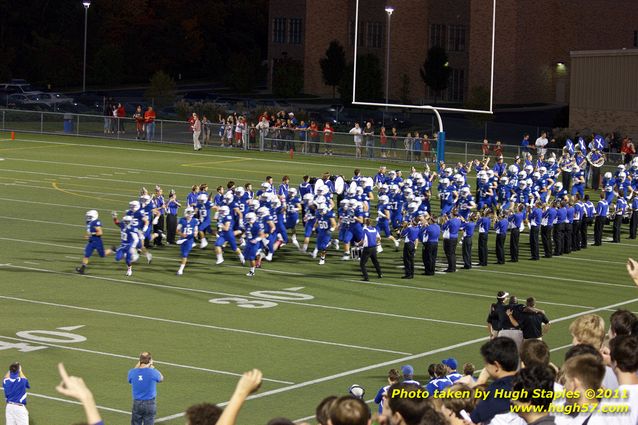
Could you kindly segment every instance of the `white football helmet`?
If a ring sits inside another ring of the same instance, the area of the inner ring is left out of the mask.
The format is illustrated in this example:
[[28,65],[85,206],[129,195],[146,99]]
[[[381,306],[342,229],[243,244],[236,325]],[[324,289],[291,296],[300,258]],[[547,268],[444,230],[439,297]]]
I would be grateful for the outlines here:
[[612,178],[612,174],[611,172],[607,172],[604,174],[604,178],[608,180]]
[[561,182],[558,182],[554,184],[554,186],[557,191],[561,191],[563,188],[563,186]]
[[198,202],[202,203],[206,203],[208,200],[208,195],[204,193],[200,194],[197,197]]
[[234,196],[232,192],[227,192],[224,196],[223,201],[224,199],[224,203],[229,204],[233,202],[234,198]]
[[133,217],[129,215],[127,215],[122,218],[122,222],[127,226],[131,225],[132,221],[133,221]]
[[266,191],[270,190],[271,188],[271,187],[270,183],[266,182],[262,182],[264,183],[261,183],[261,188]]
[[151,199],[150,195],[142,195],[140,198],[140,202],[142,206],[145,206],[149,204],[151,200]]
[[90,222],[98,219],[98,212],[95,210],[91,210],[87,211],[85,216],[87,222]]
[[268,208],[266,207],[260,207],[257,211],[257,215],[261,218],[262,218],[266,217],[270,215],[270,212]]
[[518,172],[518,167],[515,165],[510,165],[508,168],[509,173],[514,175],[515,174]]
[[443,188],[447,188],[449,186],[450,182],[448,178],[442,178],[440,182],[443,187]]
[[291,198],[293,198],[297,196],[298,192],[296,188],[290,188],[289,190],[289,194]]
[[390,201],[389,200],[388,196],[384,195],[382,195],[378,197],[378,203],[382,205],[382,204],[386,204]]
[[189,206],[184,211],[184,216],[187,217],[192,217],[194,214],[194,208]]
[[139,201],[133,201],[129,202],[129,208],[132,212],[136,212],[140,209],[140,205]]
[[308,193],[303,196],[303,201],[307,203],[309,203],[313,201],[314,197],[314,195],[310,193]]
[[247,223],[253,224],[255,223],[257,219],[257,215],[255,213],[251,212],[250,212],[246,214],[245,219],[249,222]]
[[328,207],[324,204],[320,204],[322,205],[318,206],[318,211],[320,214],[324,214],[328,213]]
[[242,186],[238,187],[234,190],[235,195],[240,198],[245,194],[245,190]]
[[464,197],[464,198],[469,196],[471,191],[469,187],[463,187],[461,190],[461,196]]

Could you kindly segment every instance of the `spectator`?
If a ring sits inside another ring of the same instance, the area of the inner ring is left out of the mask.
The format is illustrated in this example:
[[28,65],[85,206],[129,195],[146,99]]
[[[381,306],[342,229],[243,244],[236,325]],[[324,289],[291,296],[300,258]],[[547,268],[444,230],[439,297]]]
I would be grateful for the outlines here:
[[463,366],[463,376],[454,382],[455,386],[461,384],[471,386],[477,381],[474,377],[475,366],[471,363],[465,363]]
[[[348,396],[344,396],[337,399],[334,403],[330,413],[330,423],[333,425],[370,425],[370,410],[364,401]],[[221,425],[228,425],[226,424],[218,424]]]
[[328,155],[333,156],[332,145],[334,133],[334,130],[329,122],[326,122],[323,129],[325,149],[324,155]]
[[550,322],[544,312],[531,310],[535,308],[535,297],[529,297],[526,301],[526,305],[527,309],[523,308],[517,308],[513,310],[509,320],[516,326],[520,327],[523,335],[523,340],[534,339],[542,340],[542,336],[549,330]]
[[412,149],[413,153],[412,161],[420,161],[421,159],[421,151],[422,149],[421,144],[421,140],[420,136],[418,132],[415,132],[414,136]]
[[128,372],[128,381],[132,388],[133,403],[131,425],[143,425],[153,424],[156,411],[156,384],[163,381],[164,377],[154,366],[151,354],[148,352],[143,352],[140,356],[139,360],[135,367]]
[[497,302],[491,304],[489,313],[487,319],[487,326],[489,335],[491,339],[498,337],[498,333],[501,329],[501,325],[500,321],[499,316],[500,311],[505,308],[504,304],[505,300],[510,294],[504,291],[499,291],[497,294]]
[[80,402],[84,408],[86,416],[87,422],[90,425],[104,425],[98,410],[92,393],[86,385],[82,378],[68,375],[63,364],[59,362],[58,369],[62,380],[56,389],[60,394],[74,398]]
[[485,363],[482,375],[483,379],[478,379],[481,383],[487,380],[487,375],[494,380],[487,388],[488,395],[485,399],[479,402],[474,410],[470,415],[472,422],[478,424],[483,422],[488,423],[498,415],[510,413],[510,398],[506,397],[495,397],[495,390],[511,391],[513,378],[518,367],[519,361],[518,351],[515,342],[509,338],[497,337],[486,343],[482,346],[480,351]]
[[385,387],[380,388],[375,397],[374,402],[379,405],[378,409],[378,413],[381,414],[383,413],[383,404],[384,400],[387,396],[388,388],[393,385],[399,383],[400,379],[400,372],[395,368],[389,370],[387,378],[388,385],[384,386]]
[[186,410],[185,415],[187,421],[187,425],[215,425],[218,421],[223,412],[221,408],[214,404],[208,403],[203,403],[199,404],[193,405]]
[[390,423],[398,425],[419,425],[420,422],[427,408],[432,406],[432,401],[428,399],[420,397],[409,398],[411,397],[401,396],[400,392],[407,392],[420,390],[420,386],[410,383],[402,382],[390,386],[388,390],[388,403],[390,419]]
[[238,382],[233,394],[217,423],[217,425],[235,425],[238,414],[243,404],[248,396],[258,390],[261,385],[262,379],[262,372],[256,368],[251,371],[244,373]]
[[[235,122],[235,118],[231,115],[230,114],[226,120],[225,133],[225,137],[224,139],[227,147],[232,147],[233,143],[234,128]],[[222,143],[222,146],[224,146],[224,143]]]
[[620,335],[628,335],[632,334],[632,330],[636,325],[638,319],[635,314],[627,310],[622,309],[616,311],[611,315],[610,320],[610,325],[609,334],[610,338],[614,338]]
[[472,412],[476,405],[477,401],[480,397],[476,396],[470,386],[462,384],[456,383],[447,389],[447,391],[457,394],[470,394],[470,397],[446,397],[441,399],[441,405],[440,409],[442,414],[447,420],[450,425],[467,425],[460,411],[464,411],[468,414]]
[[156,115],[154,110],[152,106],[148,106],[144,114],[144,123],[146,134],[146,140],[150,142],[154,139],[155,123]]
[[310,142],[311,143],[310,150],[306,151],[309,153],[313,151],[315,154],[319,153],[320,135],[318,125],[313,119],[310,124],[309,130]]
[[[264,149],[264,141],[268,134],[269,129],[270,125],[269,121],[267,119],[266,115],[262,115],[262,116],[256,127],[256,128],[259,132],[259,148],[262,152]],[[223,137],[222,139],[222,146],[223,144]]]
[[192,118],[188,121],[191,123],[191,127],[193,142],[194,150],[197,151],[201,150],[200,138],[202,130],[202,125],[197,114],[193,111]]
[[403,376],[403,379],[402,384],[410,384],[418,386],[421,386],[420,382],[415,380],[414,379],[414,368],[410,365],[406,365],[401,368],[401,372]]
[[387,144],[387,138],[385,125],[380,128],[380,137],[381,155],[382,159],[387,157],[387,148],[386,150]]
[[317,421],[318,425],[328,425],[330,413],[335,402],[339,398],[336,396],[328,396],[321,401],[317,407],[315,413],[315,417]]
[[463,378],[461,374],[457,372],[457,362],[455,358],[451,357],[445,359],[441,362],[446,368],[446,378],[450,380],[454,384],[458,379]]
[[446,376],[447,370],[446,365],[438,363],[434,365],[433,372],[434,378],[427,383],[425,387],[429,395],[436,397],[436,394],[444,390],[452,385],[452,381]]
[[487,158],[489,155],[490,150],[491,150],[488,139],[484,139],[481,147],[482,151],[482,154],[484,158]]
[[424,132],[422,139],[421,145],[422,151],[423,156],[422,157],[425,162],[430,162],[430,152],[431,146],[430,141],[427,134],[425,133]]
[[555,374],[548,366],[537,365],[531,368],[526,368],[519,371],[514,378],[512,384],[513,390],[518,392],[522,396],[512,400],[513,406],[520,407],[528,407],[535,406],[539,409],[521,409],[517,410],[517,414],[528,424],[539,425],[551,425],[555,423],[553,417],[549,415],[548,410],[553,398],[549,396],[543,397],[534,397],[533,394],[538,391],[551,392],[555,389],[553,388]]
[[105,99],[104,104],[103,114],[104,118],[104,134],[110,134],[111,132],[112,110],[112,106],[110,102],[110,100]]
[[202,140],[204,146],[209,145],[211,140],[211,130],[212,124],[205,114],[203,114],[201,122],[203,138],[203,142]]
[[520,148],[521,154],[525,154],[529,153],[530,146],[529,145],[529,140],[530,136],[527,132],[523,137],[523,138],[520,144]]
[[117,117],[118,127],[118,133],[125,133],[124,123],[124,119],[126,115],[124,106],[120,103],[118,103],[117,108],[115,112],[115,116]]
[[494,156],[498,157],[502,157],[503,155],[503,147],[500,140],[497,140],[493,149],[494,155]]
[[304,120],[301,120],[298,126],[297,125],[297,130],[299,133],[299,139],[301,142],[301,152],[303,153],[307,153],[308,151],[308,143],[307,132],[308,126]]
[[583,354],[569,358],[563,365],[561,372],[565,390],[570,393],[571,397],[566,398],[565,404],[579,413],[574,417],[561,414],[556,414],[555,421],[557,425],[582,424],[592,416],[593,404],[598,405],[599,399],[588,397],[592,389],[595,392],[601,388],[602,383],[605,372],[605,368],[600,357],[590,354]]
[[397,157],[398,142],[398,133],[397,129],[394,125],[391,130],[390,143],[390,151],[389,155],[392,155],[393,159]]
[[374,130],[370,121],[367,121],[365,127],[363,130],[363,134],[368,158],[374,158]]
[[251,122],[249,127],[248,134],[248,147],[246,148],[255,149],[256,143],[257,131],[254,122]]
[[536,146],[538,156],[542,156],[544,157],[547,151],[547,147],[548,143],[547,134],[546,132],[542,132],[540,137],[535,141],[535,148]]
[[28,380],[24,374],[20,363],[15,362],[9,366],[9,370],[5,375],[3,379],[3,389],[6,402],[6,425],[29,425],[29,413],[26,407],[27,401],[27,389],[31,388]]
[[[605,324],[603,318],[595,314],[588,314],[579,317],[570,324],[569,329],[573,339],[572,345],[585,344],[591,345],[602,353],[604,338],[605,340]],[[618,383],[611,367],[606,364],[603,384],[605,388],[612,389],[618,388]]]
[[359,123],[355,122],[354,126],[351,130],[350,128],[349,134],[352,134],[355,147],[355,158],[361,158],[362,154],[362,130]]
[[411,160],[412,154],[411,156],[413,144],[412,132],[408,132],[405,138],[404,139],[404,146],[406,153],[406,161],[407,161]]
[[144,114],[143,114],[141,105],[138,105],[134,114],[133,115],[134,121],[135,119],[136,129],[136,140],[143,140],[145,135],[144,134]]

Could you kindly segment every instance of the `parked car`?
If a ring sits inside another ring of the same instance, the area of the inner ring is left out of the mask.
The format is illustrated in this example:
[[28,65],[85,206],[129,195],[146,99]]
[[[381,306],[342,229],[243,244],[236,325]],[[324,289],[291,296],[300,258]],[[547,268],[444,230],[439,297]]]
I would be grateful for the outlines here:
[[[14,83],[11,82],[7,83],[0,83],[0,90],[3,90],[9,93],[22,93],[20,94],[32,92],[34,90],[32,86],[26,82],[22,83]],[[25,80],[20,80],[23,81]]]
[[74,102],[72,103],[58,103],[53,105],[52,108],[54,112],[66,113],[85,114],[92,114],[96,111],[80,103]]
[[46,104],[50,106],[61,103],[66,103],[71,104],[73,103],[73,99],[62,94],[53,92],[31,92],[31,94],[36,95],[39,99],[39,101]]
[[35,104],[42,105],[49,107],[46,103],[41,101],[37,94],[25,93],[13,93],[7,96],[7,102],[8,106],[12,106],[15,107],[23,105]]

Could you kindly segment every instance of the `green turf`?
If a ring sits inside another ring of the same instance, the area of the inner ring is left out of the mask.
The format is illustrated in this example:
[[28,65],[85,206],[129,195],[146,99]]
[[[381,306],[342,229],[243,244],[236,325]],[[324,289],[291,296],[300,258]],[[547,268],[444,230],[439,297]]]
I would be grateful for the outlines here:
[[[353,382],[365,386],[369,398],[384,384],[387,370],[411,362],[422,381],[428,364],[453,354],[461,363],[471,361],[480,366],[479,347],[486,334],[484,323],[488,307],[498,289],[505,289],[521,298],[534,294],[551,319],[558,319],[545,340],[556,349],[572,342],[567,329],[572,315],[631,300],[625,307],[638,311],[638,299],[622,264],[638,245],[624,236],[622,246],[608,243],[559,258],[499,266],[401,281],[400,256],[388,246],[380,257],[385,279],[362,284],[356,263],[339,261],[340,252],[330,251],[325,267],[287,246],[251,280],[230,252],[223,266],[215,266],[212,246],[203,251],[196,249],[183,277],[175,277],[179,252],[173,247],[154,249],[153,265],[137,264],[132,278],[125,278],[123,264],[115,264],[111,258],[93,260],[87,278],[73,272],[82,254],[85,210],[98,209],[105,224],[105,245],[117,243],[119,234],[108,218],[111,210],[123,211],[142,186],[177,190],[182,200],[192,184],[206,182],[213,188],[230,180],[259,184],[268,173],[278,179],[287,173],[296,185],[304,174],[318,175],[327,170],[350,176],[353,168],[360,167],[371,176],[381,163],[331,157],[296,157],[291,161],[287,154],[214,149],[193,153],[188,146],[158,145],[101,139],[19,134],[15,141],[0,133],[0,259],[0,341],[7,344],[21,341],[48,348],[24,353],[7,345],[0,346],[0,367],[20,359],[33,385],[29,406],[33,424],[67,424],[82,418],[81,407],[40,396],[56,397],[56,362],[63,361],[71,373],[83,376],[93,390],[99,405],[124,412],[102,410],[106,423],[127,424],[131,400],[126,374],[141,351],[150,350],[167,380],[158,388],[158,419],[180,413],[191,404],[203,401],[222,403],[229,397],[239,374],[255,366],[263,370],[266,378],[259,397],[247,403],[239,423],[261,424],[278,415],[294,419],[311,416],[317,403],[328,394],[343,394]],[[37,343],[15,333],[35,330],[50,331],[79,324],[84,326],[72,332],[87,338],[82,342]],[[236,299],[277,304],[268,308],[239,308]],[[273,300],[271,290],[303,293],[287,300]],[[527,256],[527,236],[523,234],[521,259]],[[233,298],[229,304],[209,303],[209,299]],[[182,424],[182,417],[164,423]],[[553,354],[560,364],[561,351]]]

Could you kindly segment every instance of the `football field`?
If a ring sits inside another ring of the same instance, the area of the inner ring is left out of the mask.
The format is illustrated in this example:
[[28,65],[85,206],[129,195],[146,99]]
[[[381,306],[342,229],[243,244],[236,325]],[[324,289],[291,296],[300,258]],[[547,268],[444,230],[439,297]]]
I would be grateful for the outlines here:
[[[222,404],[229,398],[241,373],[255,367],[265,372],[262,388],[245,406],[238,423],[250,425],[265,424],[271,417],[284,416],[294,420],[313,416],[316,404],[325,396],[345,394],[353,383],[363,385],[369,400],[384,383],[387,370],[413,364],[419,380],[426,381],[427,366],[450,356],[482,367],[478,348],[487,336],[485,317],[497,291],[505,290],[523,300],[532,294],[554,324],[545,339],[553,350],[553,360],[560,365],[565,348],[572,342],[567,328],[574,317],[596,311],[607,319],[615,307],[638,311],[638,292],[626,274],[626,257],[638,255],[638,242],[627,239],[627,224],[620,244],[609,243],[538,262],[528,261],[528,233],[521,235],[521,262],[495,266],[494,233],[490,234],[490,266],[429,277],[418,274],[413,280],[402,280],[401,257],[388,243],[379,258],[385,278],[362,282],[357,263],[341,261],[341,252],[330,250],[325,266],[287,244],[251,278],[245,276],[247,270],[227,248],[224,264],[216,266],[212,243],[205,250],[194,249],[183,277],[174,275],[179,265],[179,248],[172,246],[152,249],[153,262],[140,261],[134,265],[134,275],[126,278],[124,265],[111,258],[93,258],[84,277],[74,271],[83,254],[86,210],[97,209],[105,227],[104,246],[118,245],[120,233],[109,217],[112,209],[122,214],[131,200],[137,199],[141,187],[175,189],[182,206],[192,184],[208,183],[212,191],[232,179],[239,185],[251,181],[255,190],[268,174],[277,185],[285,173],[296,188],[303,175],[319,176],[325,171],[350,177],[355,167],[371,177],[383,162],[330,157],[289,157],[288,153],[261,153],[217,148],[194,152],[188,145],[162,145],[90,138],[18,134],[15,141],[0,132],[0,368],[20,360],[32,387],[28,405],[33,424],[64,425],[82,420],[83,410],[55,392],[59,380],[56,364],[63,361],[69,373],[83,377],[92,390],[107,424],[128,424],[132,398],[126,376],[142,351],[150,351],[166,381],[158,386],[158,423],[183,424],[182,412],[191,404],[206,401]],[[439,262],[444,261],[442,243],[439,249]],[[407,174],[409,165],[396,165]]]

